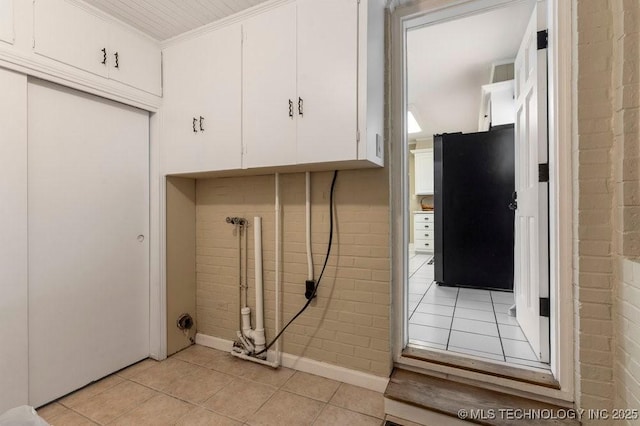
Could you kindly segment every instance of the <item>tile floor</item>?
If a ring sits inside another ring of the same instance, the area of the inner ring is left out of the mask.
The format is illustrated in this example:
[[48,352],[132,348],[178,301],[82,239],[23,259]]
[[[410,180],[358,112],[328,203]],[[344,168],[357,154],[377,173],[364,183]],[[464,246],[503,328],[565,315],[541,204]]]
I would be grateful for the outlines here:
[[508,309],[514,304],[513,293],[463,288],[441,287],[433,283],[434,275],[434,267],[429,262],[431,255],[415,254],[410,257],[409,274],[409,340],[411,345],[432,348],[476,356],[487,359],[545,369],[549,370],[549,365],[538,361],[532,349],[514,317],[509,316]]
[[145,360],[105,378],[37,410],[39,415],[54,426],[99,425],[272,425],[381,425],[384,417],[384,401],[381,393],[286,368],[275,369],[238,359],[227,353],[196,345],[178,353],[164,361]]

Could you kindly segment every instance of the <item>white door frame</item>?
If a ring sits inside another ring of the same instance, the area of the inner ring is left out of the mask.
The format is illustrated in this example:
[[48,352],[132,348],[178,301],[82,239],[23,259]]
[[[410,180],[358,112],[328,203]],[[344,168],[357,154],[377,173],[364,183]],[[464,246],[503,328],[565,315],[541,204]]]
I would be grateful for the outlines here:
[[391,10],[391,57],[390,142],[392,263],[392,348],[395,364],[455,375],[464,380],[479,380],[495,388],[520,393],[525,392],[570,401],[574,399],[573,309],[572,286],[572,172],[573,108],[572,89],[575,84],[572,78],[574,31],[572,20],[572,2],[561,0],[549,0],[547,17],[549,36],[548,58],[549,76],[548,87],[550,194],[549,200],[551,328],[551,371],[560,385],[560,391],[534,385],[445,366],[437,366],[401,356],[408,339],[407,298],[406,286],[408,282],[407,251],[409,240],[407,152],[406,129],[406,30],[417,26],[449,20],[484,10],[503,6],[518,0],[425,0]]

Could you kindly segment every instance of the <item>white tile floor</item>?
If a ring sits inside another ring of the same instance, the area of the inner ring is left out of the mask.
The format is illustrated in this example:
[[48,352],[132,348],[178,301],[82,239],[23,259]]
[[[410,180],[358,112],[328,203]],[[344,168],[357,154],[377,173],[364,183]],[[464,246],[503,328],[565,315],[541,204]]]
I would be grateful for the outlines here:
[[449,351],[503,362],[540,368],[549,369],[549,364],[539,362],[515,318],[508,315],[508,308],[514,304],[513,293],[475,289],[441,287],[433,283],[434,275],[434,266],[427,261],[433,256],[424,254],[414,254],[410,256],[409,273],[409,341],[411,345]]

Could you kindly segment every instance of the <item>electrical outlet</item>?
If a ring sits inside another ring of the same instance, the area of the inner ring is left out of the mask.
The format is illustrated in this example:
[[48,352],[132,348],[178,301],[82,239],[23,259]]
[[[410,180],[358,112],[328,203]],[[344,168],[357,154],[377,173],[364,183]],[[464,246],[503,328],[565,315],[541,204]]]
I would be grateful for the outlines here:
[[309,300],[314,296],[315,285],[315,281],[313,280],[306,280],[305,285],[306,285],[305,296],[306,299]]

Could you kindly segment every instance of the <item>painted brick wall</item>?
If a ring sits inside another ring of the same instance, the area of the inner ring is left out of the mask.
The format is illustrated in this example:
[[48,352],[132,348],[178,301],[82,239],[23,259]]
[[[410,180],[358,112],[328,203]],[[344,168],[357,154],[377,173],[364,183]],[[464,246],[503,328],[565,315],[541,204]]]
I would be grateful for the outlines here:
[[574,268],[574,287],[576,358],[578,362],[576,370],[576,401],[581,408],[613,409],[613,339],[614,331],[612,311],[613,302],[612,211],[613,205],[613,180],[612,157],[613,141],[612,118],[612,66],[614,53],[611,2],[607,0],[587,1],[578,0],[577,5],[577,26],[578,38],[577,61],[577,143],[574,147],[574,159],[577,163],[574,186],[577,197]]
[[614,367],[615,407],[640,409],[640,315],[640,264],[631,260],[640,256],[640,144],[639,129],[640,67],[640,1],[616,1],[612,3],[613,17],[614,60],[612,85],[613,93],[614,173],[615,197],[614,222],[614,250],[616,257],[614,313]]
[[[317,298],[305,313],[292,324],[282,338],[284,352],[384,376],[391,371],[390,330],[390,257],[388,168],[339,172],[335,193],[336,230],[332,252]],[[226,216],[243,216],[253,223],[253,216],[263,217],[263,250],[266,328],[268,341],[274,337],[275,299],[274,286],[275,270],[274,175],[198,180],[196,191],[197,318],[200,333],[233,340],[238,324],[238,267],[237,236],[232,225],[225,223]],[[284,323],[296,313],[305,302],[304,294],[307,271],[305,236],[305,174],[280,174],[282,217],[282,319]],[[312,173],[312,246],[316,279],[320,272],[327,246],[329,222],[329,194],[332,172]],[[253,227],[249,227],[248,260],[249,306],[254,307]]]
[[578,167],[576,185],[578,196],[575,274],[577,359],[579,367],[576,372],[577,400],[582,408],[640,408],[640,369],[637,360],[640,356],[640,337],[637,332],[640,321],[640,266],[630,259],[640,256],[640,157],[639,118],[640,78],[640,2],[633,0],[576,1],[578,38],[577,123],[578,138],[576,153]]
[[[637,330],[640,330],[640,262],[627,259],[622,260],[623,277],[618,288],[617,297],[617,305],[616,326],[617,330],[615,368],[616,393],[615,406],[622,408],[634,408],[640,410],[640,334]],[[629,421],[628,424],[638,424]]]

